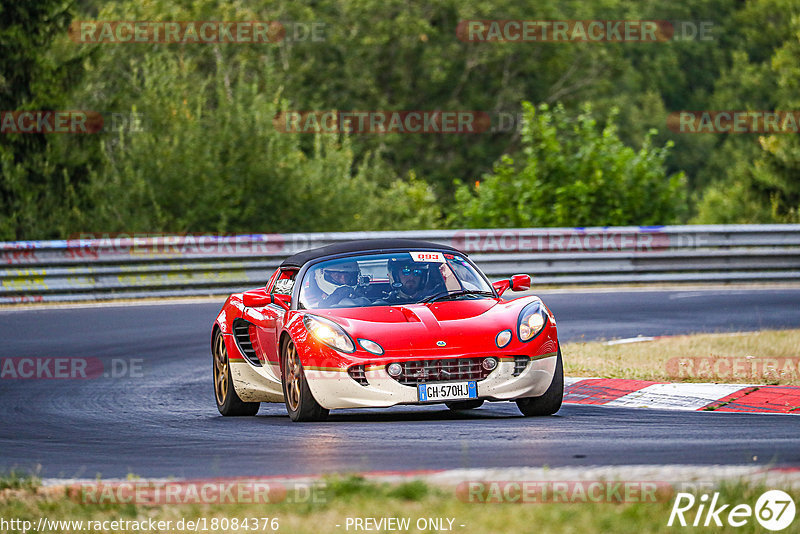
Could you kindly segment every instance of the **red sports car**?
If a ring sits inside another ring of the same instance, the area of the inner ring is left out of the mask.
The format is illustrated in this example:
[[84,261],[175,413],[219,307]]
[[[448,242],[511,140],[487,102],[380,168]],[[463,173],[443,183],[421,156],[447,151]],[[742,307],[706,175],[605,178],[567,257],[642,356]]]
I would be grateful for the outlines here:
[[264,287],[229,296],[212,328],[213,377],[218,411],[225,416],[256,414],[261,402],[284,402],[293,421],[323,421],[331,409],[443,403],[453,410],[477,409],[485,401],[515,401],[523,415],[551,415],[560,409],[563,393],[563,369],[554,315],[536,295],[504,300],[503,292],[529,290],[531,277],[522,274],[491,284],[465,253],[447,246],[421,241],[390,239],[353,241],[301,252],[285,259]]

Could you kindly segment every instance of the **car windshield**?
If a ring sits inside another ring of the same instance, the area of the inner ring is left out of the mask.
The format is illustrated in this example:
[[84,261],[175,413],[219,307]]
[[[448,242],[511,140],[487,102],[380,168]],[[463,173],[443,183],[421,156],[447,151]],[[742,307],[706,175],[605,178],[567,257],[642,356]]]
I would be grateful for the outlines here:
[[324,261],[309,268],[303,278],[299,298],[299,309],[312,309],[358,307],[421,303],[443,300],[486,298],[495,296],[493,289],[473,264],[460,254],[431,251],[410,251],[384,254],[370,254]]

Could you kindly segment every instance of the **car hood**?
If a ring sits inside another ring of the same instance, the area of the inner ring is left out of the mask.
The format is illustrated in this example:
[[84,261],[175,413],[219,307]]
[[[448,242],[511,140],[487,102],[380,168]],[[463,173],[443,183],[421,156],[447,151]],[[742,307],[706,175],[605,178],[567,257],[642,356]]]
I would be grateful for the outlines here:
[[439,355],[479,351],[496,350],[495,335],[503,329],[515,329],[520,305],[495,299],[473,300],[448,301],[429,304],[418,304],[324,310],[314,310],[314,314],[325,316],[339,323],[354,339],[365,338],[379,343],[387,353],[407,353],[412,349],[415,355],[424,356],[427,351]]

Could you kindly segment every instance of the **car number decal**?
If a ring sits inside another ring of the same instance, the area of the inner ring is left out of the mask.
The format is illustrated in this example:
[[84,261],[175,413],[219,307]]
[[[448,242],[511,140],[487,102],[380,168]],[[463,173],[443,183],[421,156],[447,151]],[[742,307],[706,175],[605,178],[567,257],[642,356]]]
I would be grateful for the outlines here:
[[437,252],[421,252],[416,251],[412,252],[409,252],[414,262],[427,262],[444,263],[445,261],[441,253]]

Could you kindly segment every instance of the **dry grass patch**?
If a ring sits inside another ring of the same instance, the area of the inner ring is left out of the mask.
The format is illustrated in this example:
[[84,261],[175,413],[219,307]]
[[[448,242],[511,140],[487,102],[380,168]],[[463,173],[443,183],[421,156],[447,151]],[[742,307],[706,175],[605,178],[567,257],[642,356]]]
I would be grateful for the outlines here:
[[670,337],[643,342],[609,345],[602,342],[583,342],[563,343],[562,348],[566,376],[616,378],[661,381],[743,383],[762,384],[800,385],[800,330],[766,330],[757,332],[726,334],[702,334]]

